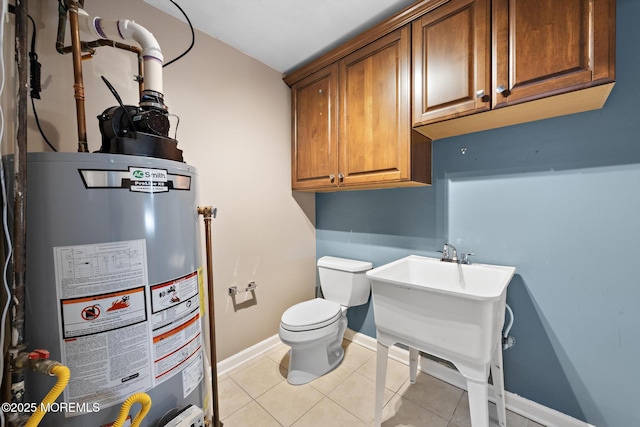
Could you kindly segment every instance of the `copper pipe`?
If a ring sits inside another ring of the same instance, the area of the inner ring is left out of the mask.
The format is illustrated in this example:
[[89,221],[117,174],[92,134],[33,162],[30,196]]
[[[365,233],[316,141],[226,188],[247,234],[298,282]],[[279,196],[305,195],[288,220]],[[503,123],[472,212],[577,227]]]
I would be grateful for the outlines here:
[[[139,47],[118,42],[108,39],[97,39],[89,42],[83,41],[81,43],[81,50],[84,52],[88,51],[93,48],[105,46],[117,48],[135,53],[141,55],[142,50]],[[65,46],[56,42],[56,49],[59,53],[64,54],[72,53],[73,46]]]
[[[143,74],[143,63],[144,59],[142,55],[142,50],[140,47],[123,43],[108,39],[99,39],[87,42],[83,41],[80,42],[81,51],[94,54],[94,48],[105,46],[112,47],[135,53],[138,58],[138,75],[134,77],[139,84],[139,98],[141,98],[144,87],[142,78]],[[59,6],[59,12],[58,27],[57,31],[56,50],[61,54],[73,53],[73,46],[64,46],[67,17],[67,11],[63,6]],[[85,54],[82,59],[88,59]],[[83,1],[79,4],[83,7]]]
[[217,209],[213,209],[210,205],[203,207],[198,207],[198,214],[203,215],[205,227],[205,239],[206,253],[207,275],[208,308],[209,316],[209,332],[210,344],[212,377],[213,411],[213,427],[223,427],[219,417],[218,398],[217,371],[216,341],[215,336],[214,292],[213,281],[212,253],[211,234],[211,219],[216,216]]
[[82,73],[82,60],[80,36],[79,32],[78,3],[76,0],[68,0],[69,21],[71,32],[72,51],[74,76],[74,94],[76,101],[77,124],[78,132],[78,152],[88,152],[86,125],[83,78]]

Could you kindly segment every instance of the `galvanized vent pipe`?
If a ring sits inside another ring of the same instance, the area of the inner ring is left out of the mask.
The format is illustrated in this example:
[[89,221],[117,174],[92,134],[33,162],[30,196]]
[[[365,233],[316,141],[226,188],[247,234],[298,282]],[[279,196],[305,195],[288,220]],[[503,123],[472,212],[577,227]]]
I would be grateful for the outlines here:
[[[24,399],[24,369],[15,363],[19,354],[26,348],[24,337],[25,329],[25,295],[26,273],[26,208],[27,186],[27,120],[28,70],[27,41],[28,9],[27,0],[16,0],[15,27],[15,57],[17,65],[18,86],[17,132],[14,156],[14,209],[13,232],[13,253],[12,264],[13,274],[10,315],[10,323],[11,343],[8,350],[11,385],[11,403],[22,403]],[[21,421],[19,415],[14,413],[8,416],[9,425],[19,425]]]

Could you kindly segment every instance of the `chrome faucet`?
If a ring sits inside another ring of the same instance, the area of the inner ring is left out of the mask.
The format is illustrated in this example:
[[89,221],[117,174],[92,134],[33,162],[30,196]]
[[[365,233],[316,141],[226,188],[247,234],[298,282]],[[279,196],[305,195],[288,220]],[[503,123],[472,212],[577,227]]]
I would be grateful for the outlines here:
[[443,253],[440,261],[447,262],[452,262],[462,264],[471,264],[469,257],[475,255],[474,253],[467,253],[463,254],[461,259],[458,258],[457,250],[454,246],[449,243],[445,243],[442,251],[438,251]]
[[469,258],[470,256],[474,256],[476,254],[474,253],[466,253],[462,255],[462,259],[460,261],[461,264],[465,264],[467,265],[471,264],[471,262]]
[[[448,243],[445,243],[442,252],[442,256],[441,261],[448,262],[452,262],[459,263],[459,261],[457,255],[457,249],[452,245]],[[451,256],[450,254],[451,251]]]

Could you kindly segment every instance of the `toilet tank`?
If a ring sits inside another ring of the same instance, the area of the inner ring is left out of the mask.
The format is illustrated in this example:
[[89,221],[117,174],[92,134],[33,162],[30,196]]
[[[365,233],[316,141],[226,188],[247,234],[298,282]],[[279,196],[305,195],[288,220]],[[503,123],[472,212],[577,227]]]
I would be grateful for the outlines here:
[[370,292],[370,282],[365,273],[372,268],[372,264],[368,262],[328,256],[324,256],[319,259],[317,264],[319,272],[320,284],[325,299],[326,299],[347,307],[365,304],[368,300]]

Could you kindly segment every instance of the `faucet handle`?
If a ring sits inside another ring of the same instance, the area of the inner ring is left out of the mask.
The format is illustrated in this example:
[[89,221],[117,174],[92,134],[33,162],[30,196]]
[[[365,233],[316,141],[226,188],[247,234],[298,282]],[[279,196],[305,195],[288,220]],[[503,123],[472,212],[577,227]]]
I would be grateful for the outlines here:
[[457,250],[454,246],[449,243],[445,243],[444,246],[444,252],[443,252],[446,257],[453,261],[457,261],[458,259],[457,254]]
[[457,255],[457,249],[452,245],[448,243],[445,243],[442,251],[437,251],[442,253],[443,254],[441,259],[442,261],[453,262],[459,262]]
[[471,264],[471,262],[469,259],[470,256],[475,256],[475,253],[466,253],[462,255],[461,263],[464,264]]

